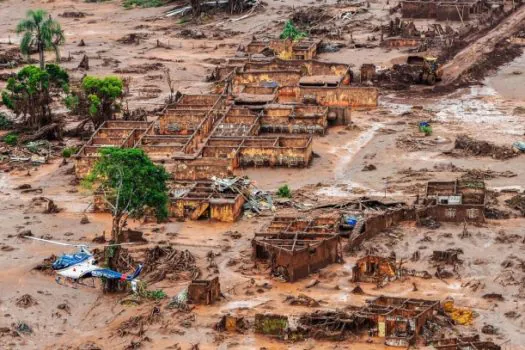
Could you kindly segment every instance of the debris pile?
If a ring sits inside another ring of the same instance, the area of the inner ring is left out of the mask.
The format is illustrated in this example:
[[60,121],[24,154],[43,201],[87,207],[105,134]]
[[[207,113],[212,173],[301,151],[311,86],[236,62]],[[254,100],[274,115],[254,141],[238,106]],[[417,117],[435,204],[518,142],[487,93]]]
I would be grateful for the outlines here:
[[144,33],[130,33],[119,39],[116,41],[122,44],[130,45],[132,44],[137,45],[139,44],[141,40],[148,38],[148,34]]
[[320,306],[320,302],[304,294],[300,294],[296,297],[290,295],[286,297],[284,301],[290,305],[298,305],[310,307],[316,307]]
[[485,180],[494,179],[500,177],[509,178],[518,176],[517,174],[511,171],[506,171],[500,172],[488,169],[485,170],[481,169],[467,169],[465,173],[461,177],[461,179],[470,180]]
[[22,56],[21,57],[20,49],[16,46],[10,46],[12,47],[5,48],[1,48],[0,51],[0,68],[13,68],[17,66],[23,62],[24,60]]
[[46,197],[35,197],[32,199],[31,206],[31,210],[34,211],[38,210],[45,214],[57,213],[60,212],[60,208],[54,203],[54,201]]
[[37,300],[33,298],[30,294],[24,294],[16,300],[16,305],[21,308],[23,308],[25,309],[38,304]]
[[511,147],[499,146],[489,142],[476,140],[472,138],[467,135],[460,135],[456,138],[454,150],[460,150],[464,155],[479,156],[486,156],[491,157],[495,159],[502,160],[509,159],[517,156],[518,154],[514,152]]
[[53,254],[47,258],[44,259],[43,262],[34,267],[33,270],[35,270],[47,273],[47,274],[51,274],[53,273],[53,269],[52,266],[53,262],[57,260],[57,256]]
[[319,310],[312,313],[301,315],[298,322],[300,326],[309,337],[316,339],[343,340],[347,335],[348,331],[356,329],[361,320],[355,315],[340,311],[323,311]]
[[170,246],[157,246],[148,250],[145,257],[143,273],[147,282],[150,283],[161,281],[167,278],[170,279],[197,279],[201,274],[200,270],[196,265],[196,258],[187,250],[178,250]]
[[505,201],[506,205],[513,209],[520,211],[523,216],[525,216],[525,195],[518,194]]

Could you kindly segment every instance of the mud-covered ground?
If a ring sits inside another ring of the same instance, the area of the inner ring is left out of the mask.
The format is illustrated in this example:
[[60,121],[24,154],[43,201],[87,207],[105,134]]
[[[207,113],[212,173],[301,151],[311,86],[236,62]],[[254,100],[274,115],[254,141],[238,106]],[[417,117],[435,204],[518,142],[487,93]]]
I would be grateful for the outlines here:
[[[188,249],[195,257],[203,277],[219,274],[224,299],[213,306],[197,306],[190,313],[167,308],[168,302],[188,285],[188,278],[164,280],[150,285],[150,289],[163,289],[169,298],[159,302],[145,301],[139,305],[121,304],[127,295],[102,295],[100,288],[82,287],[75,289],[56,284],[52,275],[32,270],[50,255],[69,251],[60,247],[23,240],[17,236],[27,230],[37,237],[73,242],[89,242],[104,231],[109,232],[112,219],[107,215],[89,213],[91,196],[75,182],[71,163],[64,165],[61,160],[26,171],[0,173],[0,291],[0,349],[130,349],[140,343],[144,349],[205,349],[384,349],[377,339],[355,339],[339,343],[309,340],[293,344],[276,341],[247,331],[243,334],[219,333],[212,328],[225,313],[242,315],[251,321],[256,313],[265,312],[296,315],[315,309],[285,304],[286,296],[304,294],[322,302],[318,309],[342,309],[350,305],[362,305],[369,297],[381,294],[439,300],[452,297],[459,306],[472,308],[477,315],[472,326],[456,326],[457,333],[478,333],[486,323],[497,327],[498,333],[487,337],[509,349],[525,349],[525,318],[524,218],[503,203],[511,194],[500,191],[525,191],[525,164],[523,155],[505,160],[451,153],[455,139],[460,134],[506,146],[525,138],[524,96],[525,74],[522,55],[485,80],[485,85],[467,88],[441,96],[381,94],[379,108],[368,111],[352,111],[353,126],[331,128],[325,136],[314,139],[314,152],[318,155],[309,169],[242,169],[237,173],[251,177],[261,189],[274,190],[285,182],[291,186],[295,201],[306,206],[363,196],[385,197],[412,203],[418,194],[423,196],[425,181],[455,179],[469,171],[492,171],[501,174],[487,180],[492,206],[510,212],[510,219],[488,221],[480,226],[467,226],[469,235],[463,236],[463,225],[447,224],[432,230],[403,224],[366,242],[362,250],[345,256],[343,264],[332,265],[304,280],[292,284],[282,282],[254,266],[250,256],[252,234],[269,222],[272,214],[256,217],[244,217],[235,224],[199,222],[173,222],[162,224],[131,222],[129,226],[144,231],[148,247],[168,242],[178,249]],[[60,19],[68,41],[61,51],[64,58],[72,58],[63,64],[79,77],[85,72],[74,70],[85,52],[90,58],[90,74],[117,74],[131,77],[130,106],[152,108],[163,101],[168,92],[162,68],[136,73],[114,73],[117,69],[157,62],[169,69],[178,90],[204,93],[210,89],[204,78],[215,63],[233,55],[239,42],[248,42],[253,34],[276,34],[294,7],[312,5],[306,1],[269,1],[251,17],[236,22],[220,13],[198,25],[177,23],[178,19],[161,16],[170,7],[141,10],[123,10],[118,1],[96,4],[79,1],[7,1],[0,2],[0,43],[16,39],[12,29],[28,8],[43,7]],[[411,268],[436,272],[429,259],[433,249],[462,248],[462,264],[451,278],[423,280],[411,277],[391,283],[381,289],[372,284],[360,283],[365,295],[352,295],[351,269],[355,260],[368,250],[386,256],[393,252]],[[323,54],[321,58],[359,65],[370,60],[383,66],[407,54],[396,50],[347,48],[337,53]],[[363,21],[378,21],[386,16],[384,3],[372,2],[369,12],[356,18]],[[62,211],[46,215],[33,199],[40,196],[51,197]],[[23,321],[32,328],[32,333],[15,336],[4,330]],[[197,40],[179,37],[183,28],[198,28],[207,38]],[[138,44],[121,44],[117,40],[131,33],[147,34]],[[418,121],[431,120],[433,135],[424,137],[417,129]],[[88,15],[78,19],[58,17],[63,11],[83,11]],[[26,308],[20,306],[17,299],[29,293],[36,302]],[[23,184],[42,189],[42,193],[23,193],[15,188]],[[137,316],[145,316],[144,328],[125,322]],[[503,301],[490,301],[481,297],[488,293],[502,293]],[[375,171],[361,171],[369,163],[377,166]],[[155,48],[158,39],[172,48]],[[160,316],[150,317],[155,306],[160,308]],[[418,261],[409,260],[416,250],[421,254]],[[86,225],[80,223],[84,215],[90,220]],[[77,47],[82,38],[87,46]],[[145,246],[129,247],[132,252]]]

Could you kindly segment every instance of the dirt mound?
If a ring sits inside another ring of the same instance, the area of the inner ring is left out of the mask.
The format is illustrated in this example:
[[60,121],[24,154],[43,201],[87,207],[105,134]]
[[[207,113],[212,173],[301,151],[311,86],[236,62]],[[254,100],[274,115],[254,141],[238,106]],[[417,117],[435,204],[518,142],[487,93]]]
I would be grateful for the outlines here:
[[517,156],[518,154],[514,152],[511,147],[499,146],[489,142],[485,141],[480,141],[472,138],[467,135],[459,135],[456,139],[454,149],[460,151],[466,156],[482,156],[491,157],[495,159],[502,160],[509,159]]

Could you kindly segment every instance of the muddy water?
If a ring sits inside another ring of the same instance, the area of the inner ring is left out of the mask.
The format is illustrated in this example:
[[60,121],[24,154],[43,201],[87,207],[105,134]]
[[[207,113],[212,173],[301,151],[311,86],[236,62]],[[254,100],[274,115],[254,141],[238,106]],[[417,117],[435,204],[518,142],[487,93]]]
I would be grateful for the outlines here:
[[496,90],[498,94],[504,98],[517,100],[525,103],[525,53],[506,65],[500,68],[494,76],[488,77],[485,81],[486,84]]

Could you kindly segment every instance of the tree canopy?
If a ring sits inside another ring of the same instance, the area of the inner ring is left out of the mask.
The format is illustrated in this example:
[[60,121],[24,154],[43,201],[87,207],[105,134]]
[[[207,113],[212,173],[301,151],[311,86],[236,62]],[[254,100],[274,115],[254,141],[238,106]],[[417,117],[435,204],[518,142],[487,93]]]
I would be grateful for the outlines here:
[[23,54],[29,56],[32,51],[36,49],[39,53],[40,68],[44,69],[45,62],[44,55],[44,50],[54,50],[55,52],[57,63],[60,59],[59,45],[62,45],[65,41],[65,37],[63,32],[59,23],[55,20],[45,11],[41,9],[28,11],[25,19],[21,20],[16,27],[16,32],[19,34],[23,34],[20,44],[20,49]]
[[6,88],[2,93],[2,101],[5,106],[14,111],[17,116],[22,115],[25,119],[26,126],[33,128],[39,128],[51,122],[52,118],[51,110],[50,106],[54,99],[55,95],[69,92],[69,77],[67,72],[58,66],[53,64],[47,64],[44,69],[31,65],[25,67],[18,72],[15,77],[9,77]]
[[168,192],[166,183],[170,176],[163,167],[154,164],[142,149],[109,147],[100,149],[100,158],[84,181],[84,185],[88,187],[96,186],[101,192],[114,218],[112,234],[114,242],[118,240],[118,236],[128,217],[139,218],[152,211],[159,220],[167,218]]
[[119,77],[113,76],[108,76],[103,78],[99,78],[91,76],[87,76],[83,78],[80,91],[73,91],[74,96],[66,100],[68,108],[81,114],[88,114],[93,121],[96,127],[100,125],[106,120],[113,119],[114,114],[120,111],[121,105],[120,101],[123,95],[123,82]]

